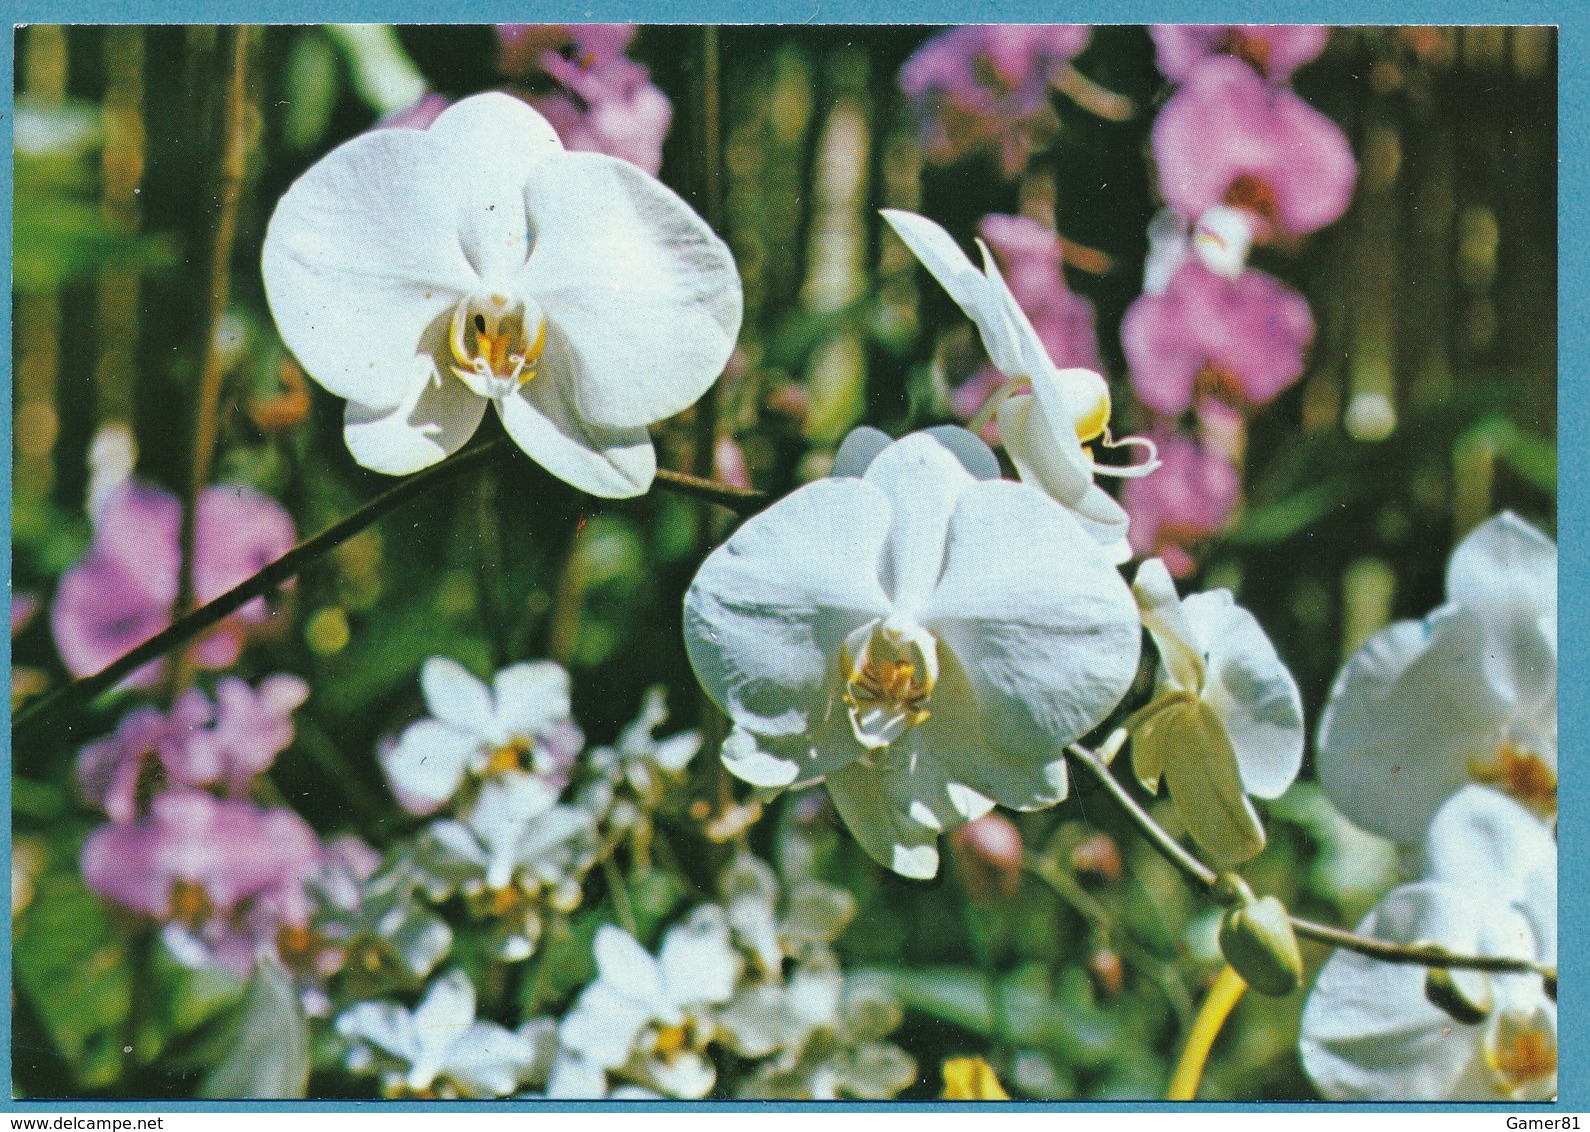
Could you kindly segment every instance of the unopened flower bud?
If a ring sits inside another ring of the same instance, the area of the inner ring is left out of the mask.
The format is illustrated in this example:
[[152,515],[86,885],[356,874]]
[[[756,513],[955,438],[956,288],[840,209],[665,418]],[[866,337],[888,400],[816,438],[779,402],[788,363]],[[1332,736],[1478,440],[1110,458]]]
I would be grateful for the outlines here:
[[1273,895],[1238,904],[1222,917],[1219,935],[1220,948],[1227,961],[1256,991],[1278,997],[1292,993],[1302,983],[1303,961],[1285,906]]
[[1020,832],[1009,819],[997,813],[991,813],[955,829],[951,839],[952,847],[966,885],[974,899],[984,901],[1012,896],[1019,886],[1023,848]]
[[1429,1001],[1460,1023],[1474,1025],[1484,1021],[1490,1014],[1493,1007],[1493,999],[1489,979],[1483,972],[1432,967],[1427,971],[1424,994]]
[[1120,955],[1110,948],[1098,948],[1090,957],[1088,965],[1089,973],[1097,994],[1101,998],[1112,998],[1120,993],[1124,985],[1124,968]]
[[1123,867],[1119,850],[1113,838],[1104,833],[1097,833],[1078,843],[1071,851],[1070,861],[1073,871],[1080,874],[1090,874],[1107,883],[1117,883],[1123,875]]

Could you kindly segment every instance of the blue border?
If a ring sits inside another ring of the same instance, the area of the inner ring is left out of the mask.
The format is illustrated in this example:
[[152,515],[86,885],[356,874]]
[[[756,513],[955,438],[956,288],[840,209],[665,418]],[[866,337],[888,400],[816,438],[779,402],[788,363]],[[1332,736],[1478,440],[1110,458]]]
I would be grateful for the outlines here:
[[[1395,8],[1396,24],[1555,24],[1559,26],[1559,368],[1558,393],[1560,470],[1558,514],[1560,559],[1583,563],[1590,473],[1577,458],[1590,452],[1590,343],[1579,332],[1590,324],[1590,201],[1590,99],[1590,7],[1546,0],[1406,0]],[[1062,0],[756,0],[758,23],[842,23],[1090,22],[1105,14],[1112,23],[1193,22],[1388,23],[1384,4],[1375,0],[1119,0],[1109,7]],[[131,23],[234,22],[283,23],[357,22],[434,23],[447,14],[429,0],[106,0],[8,0],[9,22]],[[1590,1109],[1590,1062],[1584,952],[1568,946],[1561,956],[1562,984],[1571,989],[1559,1013],[1561,1099],[1552,1105],[1425,1105],[1081,1103],[1023,1102],[1020,1111],[1095,1112],[1373,1112],[1478,1111],[1533,1116]],[[1584,837],[1590,806],[1590,782],[1581,768],[1569,767],[1560,789],[1559,939],[1590,939],[1590,898],[1590,855]],[[536,17],[574,22],[748,23],[744,0],[586,0],[536,7]],[[0,1111],[35,1113],[147,1113],[436,1111],[437,1105],[397,1102],[5,1102]],[[448,1103],[447,1112],[560,1111],[650,1112],[686,1108],[720,1112],[802,1111],[838,1108],[880,1112],[999,1110],[953,1103],[805,1105],[780,1103],[702,1102],[692,1105],[621,1102],[495,1102]],[[1590,674],[1589,575],[1570,568],[1561,581],[1559,686],[1572,689]],[[1584,748],[1590,712],[1576,696],[1559,700],[1560,747],[1570,765]],[[6,112],[0,114],[0,142],[10,152],[15,37],[7,33],[0,53]],[[510,22],[528,15],[522,0],[475,0],[466,22]],[[7,395],[0,407],[6,438],[11,437],[11,306],[0,308]],[[0,1044],[10,1080],[11,1026],[9,1012],[0,1016]],[[8,161],[0,178],[0,200],[10,214],[13,169]],[[11,227],[0,230],[0,248],[10,280]],[[10,527],[11,462],[3,467],[5,517]],[[0,948],[0,976],[11,986],[10,946]],[[10,772],[0,777],[0,801],[10,813]],[[9,859],[11,828],[8,820],[0,837]],[[5,577],[12,576],[9,539],[4,554]],[[9,730],[3,744],[9,772]]]

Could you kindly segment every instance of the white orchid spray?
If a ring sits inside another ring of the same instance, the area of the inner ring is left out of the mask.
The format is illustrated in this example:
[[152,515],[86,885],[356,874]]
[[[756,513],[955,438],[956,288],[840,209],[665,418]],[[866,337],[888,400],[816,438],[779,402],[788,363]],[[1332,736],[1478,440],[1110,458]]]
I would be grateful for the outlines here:
[[1302,703],[1295,683],[1256,619],[1222,590],[1179,598],[1168,570],[1157,557],[1141,564],[1133,588],[1144,623],[1159,650],[1160,661],[1153,698],[1131,720],[1133,772],[1149,789],[1156,790],[1162,779],[1192,838],[1224,868],[1256,856],[1265,847],[1265,830],[1247,794],[1273,800],[1287,790],[1301,769],[1304,741]]
[[906,877],[929,878],[938,872],[937,834],[986,813],[996,802],[1023,810],[1053,805],[1068,793],[1064,748],[1096,726],[1122,699],[1135,673],[1141,633],[1130,593],[1105,552],[1069,513],[1031,486],[1000,480],[992,452],[967,431],[948,429],[910,436],[879,450],[874,433],[842,448],[834,477],[803,487],[747,522],[703,564],[685,599],[686,650],[702,686],[740,730],[724,748],[725,765],[737,776],[765,789],[824,779],[841,817],[872,858]]
[[[1459,970],[1428,972],[1422,966],[1390,964],[1344,950],[1333,955],[1320,974],[1302,1015],[1300,1045],[1303,1065],[1323,1095],[1330,1100],[1460,1101],[1547,1100],[1557,1093],[1557,1004],[1539,974],[1491,974]],[[1468,786],[1451,797],[1432,823],[1425,849],[1426,879],[1394,889],[1365,919],[1358,933],[1397,944],[1437,944],[1457,953],[1520,959],[1554,969],[1557,959],[1555,840],[1528,811],[1489,787]]]
[[[1108,385],[1100,375],[1084,368],[1058,369],[1049,356],[1038,333],[1006,284],[987,246],[979,242],[984,265],[980,272],[944,228],[921,216],[893,209],[881,213],[894,231],[975,324],[993,366],[1009,379],[998,394],[996,416],[1001,440],[1023,481],[1037,486],[1065,506],[1118,563],[1129,559],[1126,512],[1094,481],[1095,474],[1141,477],[1159,466],[1153,443],[1143,437],[1113,441],[1108,429],[1111,407]],[[1143,447],[1149,452],[1145,461],[1126,467],[1098,464],[1087,446],[1094,443]]]
[[535,1070],[539,1051],[529,1039],[493,1023],[475,1020],[476,999],[473,984],[463,971],[454,970],[437,979],[412,1011],[392,1001],[359,1002],[336,1019],[336,1030],[348,1043],[347,1065],[352,1072],[379,1072],[387,1096],[419,1098],[468,1098],[508,1096]]
[[728,248],[672,191],[628,162],[600,154],[566,151],[546,119],[517,98],[491,92],[461,100],[424,129],[392,128],[372,131],[342,144],[305,173],[279,201],[262,249],[265,289],[281,336],[313,379],[348,402],[344,435],[356,461],[377,471],[403,475],[441,461],[473,436],[489,402],[514,442],[551,473],[596,496],[623,497],[645,493],[655,474],[655,453],[645,426],[687,409],[718,378],[733,348],[742,315],[742,290]]
[[536,773],[561,786],[583,740],[571,720],[569,677],[559,665],[546,661],[513,665],[498,672],[490,689],[455,660],[432,656],[421,668],[421,687],[431,715],[410,725],[381,761],[391,787],[406,809],[419,814],[431,813],[452,799],[469,780],[512,772]]
[[443,899],[454,890],[462,893],[477,916],[491,920],[495,926],[492,939],[497,957],[507,962],[528,959],[539,942],[548,912],[568,913],[580,904],[583,878],[598,856],[596,819],[584,808],[557,804],[558,791],[540,779],[521,773],[510,773],[487,782],[462,819],[434,821],[422,837],[423,864],[432,881],[432,899]]
[[609,1074],[675,1098],[698,1099],[710,1092],[716,1079],[715,1067],[703,1052],[716,1035],[714,1008],[731,999],[744,962],[732,944],[727,920],[721,907],[705,904],[664,935],[659,955],[654,958],[631,934],[609,924],[599,928],[594,941],[598,978],[583,990],[559,1026],[559,1042],[574,1064],[554,1071],[554,1076]]
[[1471,781],[1494,785],[1544,818],[1555,817],[1557,789],[1557,551],[1554,543],[1515,515],[1503,512],[1475,529],[1454,550],[1446,576],[1447,602],[1422,620],[1397,621],[1372,637],[1347,662],[1335,682],[1319,726],[1317,768],[1321,785],[1344,814],[1361,827],[1406,845],[1418,845],[1440,805]]

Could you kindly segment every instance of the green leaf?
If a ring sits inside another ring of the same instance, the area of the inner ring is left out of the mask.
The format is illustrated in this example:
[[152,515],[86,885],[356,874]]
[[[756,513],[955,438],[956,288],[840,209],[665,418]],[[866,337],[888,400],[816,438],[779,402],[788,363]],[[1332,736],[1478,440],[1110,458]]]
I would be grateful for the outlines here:
[[305,1097],[309,1071],[310,1032],[291,979],[276,963],[261,963],[250,983],[231,1049],[199,1086],[198,1096],[208,1099],[293,1099]]
[[76,1084],[88,1089],[108,1087],[122,1075],[125,1028],[131,1008],[133,983],[126,942],[114,928],[99,897],[89,891],[75,873],[56,872],[39,879],[34,900],[17,925],[13,954],[17,983],[63,1058],[71,1065]]

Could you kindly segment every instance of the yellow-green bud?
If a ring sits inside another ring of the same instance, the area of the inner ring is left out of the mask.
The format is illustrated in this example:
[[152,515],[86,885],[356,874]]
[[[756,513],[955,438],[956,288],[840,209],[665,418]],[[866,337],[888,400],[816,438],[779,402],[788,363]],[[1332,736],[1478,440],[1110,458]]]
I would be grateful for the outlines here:
[[1303,960],[1285,907],[1275,896],[1267,896],[1232,908],[1222,917],[1218,942],[1227,961],[1256,991],[1278,997],[1293,993],[1302,982]]
[[1433,967],[1428,970],[1425,983],[1425,995],[1429,1001],[1460,1023],[1475,1025],[1485,1020],[1491,1013],[1493,1001],[1489,978],[1482,972],[1469,970]]

